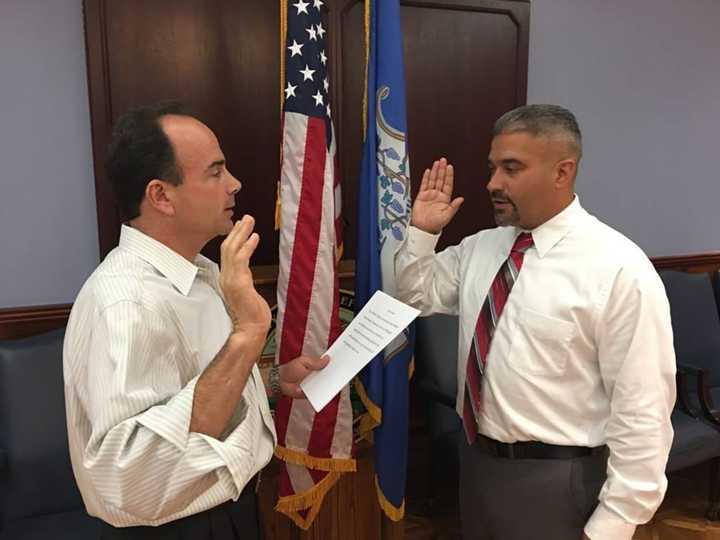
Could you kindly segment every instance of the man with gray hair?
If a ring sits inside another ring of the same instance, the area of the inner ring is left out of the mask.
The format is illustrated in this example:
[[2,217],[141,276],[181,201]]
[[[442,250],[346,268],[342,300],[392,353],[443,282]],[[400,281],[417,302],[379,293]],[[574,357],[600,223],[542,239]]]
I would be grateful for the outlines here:
[[675,401],[675,363],[669,307],[662,283],[647,257],[633,242],[584,211],[573,189],[582,153],[582,137],[573,113],[555,105],[529,105],[508,112],[496,122],[489,157],[490,180],[487,185],[498,227],[468,236],[461,243],[436,254],[434,249],[441,232],[454,216],[464,199],[453,197],[454,168],[443,158],[425,172],[414,205],[407,239],[395,258],[398,297],[422,310],[424,315],[438,312],[459,315],[457,412],[463,420],[464,435],[460,450],[460,501],[463,532],[465,540],[524,540],[530,538],[561,540],[631,540],[637,525],[650,520],[663,498],[667,484],[664,472],[673,434],[669,418]]

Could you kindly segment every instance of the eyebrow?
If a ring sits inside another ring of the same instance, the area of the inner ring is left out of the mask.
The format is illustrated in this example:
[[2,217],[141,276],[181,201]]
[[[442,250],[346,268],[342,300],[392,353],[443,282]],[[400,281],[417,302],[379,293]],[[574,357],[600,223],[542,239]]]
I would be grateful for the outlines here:
[[210,171],[209,170],[215,168],[213,167],[221,166],[225,165],[226,161],[225,159],[221,159],[213,162],[208,166],[206,170]]
[[[500,165],[504,166],[513,165],[518,165],[522,166],[523,164],[520,160],[512,158],[508,158],[510,159],[506,159],[499,161]],[[491,167],[495,166],[491,160],[488,160],[488,166]]]

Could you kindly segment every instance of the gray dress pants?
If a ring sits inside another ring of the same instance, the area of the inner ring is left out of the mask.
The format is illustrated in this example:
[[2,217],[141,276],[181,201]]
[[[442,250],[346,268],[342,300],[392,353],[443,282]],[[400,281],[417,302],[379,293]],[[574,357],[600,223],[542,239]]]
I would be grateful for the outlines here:
[[470,446],[464,437],[460,443],[460,504],[463,540],[580,540],[586,523],[597,504],[599,492],[606,478],[606,453],[567,459],[514,459],[495,457],[477,444]]

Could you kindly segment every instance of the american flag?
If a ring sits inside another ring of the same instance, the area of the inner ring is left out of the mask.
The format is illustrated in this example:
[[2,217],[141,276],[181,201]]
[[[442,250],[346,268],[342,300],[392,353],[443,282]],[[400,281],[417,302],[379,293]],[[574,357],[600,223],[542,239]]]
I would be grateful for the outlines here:
[[[327,31],[322,22],[323,1],[319,0],[290,0],[281,11],[281,27],[285,35],[283,50],[284,60],[282,134],[282,160],[280,190],[280,243],[277,297],[277,363],[282,364],[300,355],[321,356],[340,333],[337,261],[341,243],[340,206],[340,187],[336,157],[336,142],[333,130],[329,94],[328,53],[325,43]],[[278,403],[275,417],[278,436],[276,455],[284,462],[279,479],[279,498],[276,509],[286,514],[301,528],[307,529],[317,515],[324,496],[343,472],[356,470],[352,455],[352,411],[348,389],[346,388],[317,415],[308,401],[283,398]]]

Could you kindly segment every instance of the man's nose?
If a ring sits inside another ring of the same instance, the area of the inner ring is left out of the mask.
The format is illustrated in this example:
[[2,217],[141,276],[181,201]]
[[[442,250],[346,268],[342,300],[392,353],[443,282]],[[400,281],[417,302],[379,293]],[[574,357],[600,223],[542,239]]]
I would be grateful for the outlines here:
[[235,177],[231,174],[230,176],[231,180],[231,193],[234,195],[238,193],[240,191],[242,187],[242,183]]
[[493,171],[490,171],[490,177],[486,185],[486,188],[490,194],[491,193],[496,190],[500,190],[500,184],[497,173],[497,169]]

